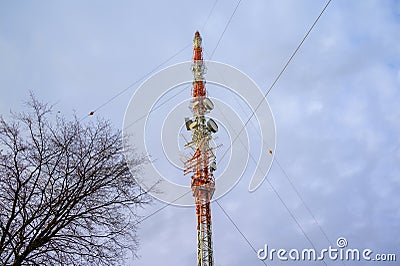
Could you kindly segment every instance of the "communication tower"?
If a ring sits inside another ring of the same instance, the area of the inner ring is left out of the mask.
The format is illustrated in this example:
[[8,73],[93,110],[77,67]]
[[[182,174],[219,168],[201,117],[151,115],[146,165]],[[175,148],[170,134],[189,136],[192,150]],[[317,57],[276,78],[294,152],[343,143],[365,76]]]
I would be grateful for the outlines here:
[[192,70],[194,77],[191,94],[192,98],[190,107],[192,111],[192,118],[185,118],[186,129],[191,131],[191,141],[185,144],[185,147],[189,148],[193,151],[190,158],[184,162],[184,175],[191,173],[191,187],[196,206],[197,224],[197,244],[198,266],[210,266],[214,265],[212,239],[212,224],[210,204],[215,188],[215,181],[213,173],[216,169],[216,157],[212,143],[213,139],[212,134],[218,132],[218,126],[214,120],[206,116],[214,107],[213,103],[207,96],[207,92],[205,86],[205,65],[203,61],[202,48],[202,39],[198,31],[195,34],[193,42],[193,59]]

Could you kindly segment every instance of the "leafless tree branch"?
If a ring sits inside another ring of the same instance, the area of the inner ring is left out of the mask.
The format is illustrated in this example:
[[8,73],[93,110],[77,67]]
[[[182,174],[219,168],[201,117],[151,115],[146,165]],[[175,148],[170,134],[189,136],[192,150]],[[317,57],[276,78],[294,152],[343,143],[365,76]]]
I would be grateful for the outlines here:
[[135,150],[123,151],[121,132],[113,130],[109,122],[101,119],[83,125],[76,117],[71,121],[58,117],[54,121],[50,121],[51,107],[38,101],[32,94],[28,105],[30,112],[13,114],[10,122],[0,116],[0,265],[119,265],[124,259],[127,251],[135,252],[138,246],[135,223],[138,219],[134,209],[149,203],[150,199],[134,180],[133,175],[140,174],[141,166],[146,162],[146,158],[137,154],[126,159],[124,152],[135,154]]

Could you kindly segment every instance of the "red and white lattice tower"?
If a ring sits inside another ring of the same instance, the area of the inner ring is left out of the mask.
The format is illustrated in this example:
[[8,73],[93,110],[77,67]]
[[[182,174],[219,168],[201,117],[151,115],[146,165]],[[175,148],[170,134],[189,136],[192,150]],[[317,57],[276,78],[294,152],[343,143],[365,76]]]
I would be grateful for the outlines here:
[[189,147],[193,152],[184,165],[184,175],[192,173],[191,180],[191,187],[196,206],[197,224],[197,233],[198,245],[197,249],[198,261],[198,266],[209,266],[214,265],[212,241],[212,224],[210,204],[215,188],[215,181],[213,173],[216,169],[216,159],[212,145],[213,138],[212,134],[217,132],[218,127],[214,120],[206,117],[206,114],[212,110],[214,106],[211,100],[207,96],[204,77],[205,71],[205,67],[202,54],[202,38],[197,30],[193,42],[193,61],[192,70],[194,75],[191,106],[193,118],[185,118],[186,129],[191,131],[191,141],[185,144],[185,147]]

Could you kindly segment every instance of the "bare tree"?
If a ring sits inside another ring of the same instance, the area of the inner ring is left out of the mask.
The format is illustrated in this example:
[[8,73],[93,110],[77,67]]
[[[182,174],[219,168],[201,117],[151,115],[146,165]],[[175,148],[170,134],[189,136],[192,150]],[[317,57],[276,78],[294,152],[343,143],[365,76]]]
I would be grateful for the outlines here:
[[135,214],[135,209],[149,202],[149,198],[134,180],[133,175],[139,174],[141,166],[145,161],[144,156],[128,156],[135,159],[128,162],[124,156],[121,133],[113,129],[108,121],[100,120],[84,124],[77,119],[68,122],[63,118],[52,116],[51,107],[38,101],[32,95],[28,105],[30,111],[12,115],[11,121],[0,118],[0,264],[5,265],[118,265],[125,259],[127,250],[135,253],[138,245],[135,222],[138,218]]

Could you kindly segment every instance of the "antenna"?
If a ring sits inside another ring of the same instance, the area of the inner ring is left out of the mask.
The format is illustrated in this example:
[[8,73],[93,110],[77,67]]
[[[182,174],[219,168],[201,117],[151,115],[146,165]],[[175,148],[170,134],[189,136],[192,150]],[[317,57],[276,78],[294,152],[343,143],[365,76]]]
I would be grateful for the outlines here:
[[212,224],[210,202],[213,196],[215,189],[215,181],[213,173],[217,168],[216,161],[216,157],[214,153],[215,148],[211,144],[213,139],[212,135],[218,131],[218,124],[212,119],[204,116],[214,108],[214,104],[207,96],[204,77],[205,71],[205,65],[203,61],[202,50],[202,39],[199,32],[196,31],[193,42],[193,59],[192,70],[194,77],[192,91],[191,90],[192,99],[190,108],[192,109],[193,118],[185,118],[186,129],[191,131],[192,137],[191,141],[186,143],[185,147],[189,147],[193,151],[191,155],[184,164],[184,175],[192,173],[191,180],[191,187],[196,206],[197,224],[197,244],[198,266],[214,266],[212,240]]

